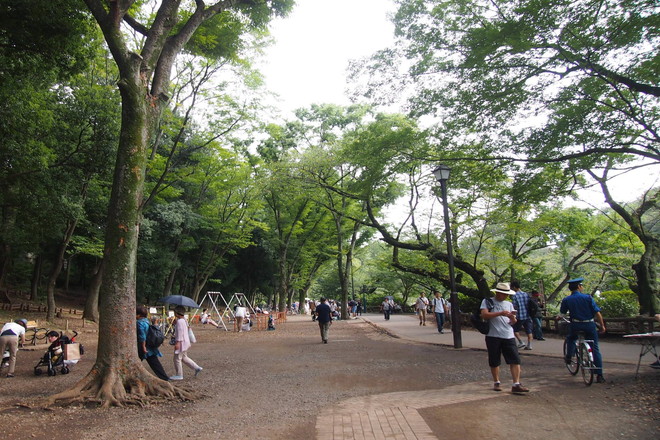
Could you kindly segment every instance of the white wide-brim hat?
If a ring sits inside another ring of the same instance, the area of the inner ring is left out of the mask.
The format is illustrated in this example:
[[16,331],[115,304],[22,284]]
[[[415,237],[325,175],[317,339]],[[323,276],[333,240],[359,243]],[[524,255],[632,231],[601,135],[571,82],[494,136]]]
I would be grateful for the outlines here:
[[509,283],[508,283],[501,282],[497,284],[495,289],[491,289],[491,291],[497,293],[501,293],[509,295],[515,295],[516,292],[511,290],[510,287]]

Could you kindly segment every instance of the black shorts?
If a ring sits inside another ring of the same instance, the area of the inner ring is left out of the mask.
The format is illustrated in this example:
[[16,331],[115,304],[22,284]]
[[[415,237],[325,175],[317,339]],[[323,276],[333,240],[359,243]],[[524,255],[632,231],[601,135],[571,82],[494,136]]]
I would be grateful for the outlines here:
[[527,318],[529,319],[522,320],[518,320],[514,326],[513,325],[514,332],[519,332],[524,328],[526,334],[528,335],[533,333],[533,322],[531,318]]
[[503,355],[507,365],[515,364],[519,365],[521,363],[517,347],[515,342],[515,338],[511,339],[507,339],[485,336],[486,344],[488,352],[489,367],[497,367],[501,365],[501,356]]

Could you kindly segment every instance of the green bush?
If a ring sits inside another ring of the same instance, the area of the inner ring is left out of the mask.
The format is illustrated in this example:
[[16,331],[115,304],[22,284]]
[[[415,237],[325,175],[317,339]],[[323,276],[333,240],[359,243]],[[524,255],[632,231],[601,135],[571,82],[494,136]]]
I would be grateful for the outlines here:
[[601,310],[602,315],[607,318],[632,317],[638,315],[639,311],[639,303],[636,294],[629,290],[620,290],[618,291],[606,291],[601,293],[600,298],[597,298],[596,301]]
[[[483,299],[479,298],[467,297],[469,296],[459,293],[458,298],[461,312],[466,313],[470,313],[474,312],[479,309],[480,306]],[[449,301],[449,298],[446,299]]]

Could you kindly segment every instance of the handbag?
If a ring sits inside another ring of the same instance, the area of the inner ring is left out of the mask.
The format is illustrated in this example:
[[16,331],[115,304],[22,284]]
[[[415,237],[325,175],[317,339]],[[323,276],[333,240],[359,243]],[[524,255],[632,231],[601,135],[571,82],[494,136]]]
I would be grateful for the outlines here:
[[189,326],[188,329],[188,334],[190,342],[194,344],[195,342],[196,344],[196,338],[191,328]]

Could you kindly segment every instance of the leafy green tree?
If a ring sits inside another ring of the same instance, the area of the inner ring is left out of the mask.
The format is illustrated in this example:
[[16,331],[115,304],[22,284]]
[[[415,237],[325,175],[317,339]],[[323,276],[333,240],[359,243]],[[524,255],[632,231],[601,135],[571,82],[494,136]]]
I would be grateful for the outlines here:
[[607,318],[614,317],[631,317],[637,315],[639,308],[639,304],[637,300],[637,295],[628,289],[623,291],[603,291],[598,300],[598,304],[602,311],[603,316]]
[[[0,220],[0,286],[4,285],[10,268],[21,251],[38,255],[41,262],[39,223],[31,221],[26,224],[16,219],[39,218],[36,206],[41,198],[33,196],[43,189],[42,173],[55,166],[63,166],[68,156],[54,150],[60,144],[58,137],[67,129],[58,125],[61,96],[56,86],[84,70],[95,57],[99,46],[98,33],[91,19],[77,2],[69,1],[56,3],[39,0],[23,1],[3,0],[0,4],[0,110],[2,147],[0,151],[0,201],[3,211]],[[36,226],[31,231],[25,228],[31,225]]]
[[[363,204],[345,193],[356,181],[357,168],[351,166],[346,157],[352,155],[341,147],[344,137],[351,138],[351,134],[365,125],[364,118],[370,116],[365,107],[355,106],[346,108],[330,105],[312,106],[310,113],[298,110],[298,116],[307,128],[308,134],[304,138],[314,143],[305,153],[300,165],[309,179],[311,185],[321,188],[322,196],[315,201],[329,211],[332,216],[335,232],[335,252],[337,275],[340,287],[341,315],[343,320],[348,318],[347,306],[349,295],[349,287],[355,249],[371,237],[371,230],[364,227],[366,216]],[[317,259],[319,265],[323,262]]]
[[265,210],[263,220],[268,226],[266,233],[274,254],[273,257],[277,264],[277,274],[276,303],[279,310],[284,310],[293,293],[297,280],[303,280],[309,277],[301,277],[301,270],[311,271],[309,265],[312,249],[316,249],[321,254],[325,255],[326,251],[330,213],[315,202],[311,191],[300,183],[301,179],[292,175],[288,163],[272,164],[272,173],[265,182],[264,189]]
[[[177,56],[187,48],[192,52],[209,54],[211,48],[225,47],[226,51],[214,52],[226,55],[249,27],[264,28],[273,16],[286,14],[292,3],[286,0],[226,2],[183,4],[175,0],[158,3],[154,12],[150,6],[130,0],[107,2],[100,0],[85,0],[86,4],[100,28],[120,73],[118,84],[122,99],[121,131],[109,211],[104,253],[105,265],[100,297],[99,348],[96,362],[89,374],[71,389],[53,396],[50,401],[65,399],[93,399],[107,406],[142,400],[150,396],[181,398],[191,395],[152,376],[140,363],[134,341],[135,335],[134,312],[136,301],[136,256],[148,150],[154,138],[158,122],[169,99],[171,71]],[[196,44],[195,34],[229,30],[219,21],[222,16],[238,27],[223,38],[215,40],[206,47]],[[130,41],[122,30],[125,25],[142,38]]]
[[[563,188],[573,180],[579,185],[581,171],[616,167],[620,170],[634,168],[640,159],[655,167],[659,164],[658,144],[659,60],[657,56],[658,36],[657,5],[647,0],[616,0],[605,3],[585,1],[581,2],[506,0],[491,2],[468,0],[448,3],[435,0],[401,0],[394,19],[399,40],[396,49],[383,50],[366,62],[355,66],[356,73],[371,72],[374,83],[401,78],[403,84],[391,86],[388,90],[412,90],[410,104],[412,115],[432,117],[437,121],[435,133],[439,159],[462,159],[493,163],[526,162],[524,173],[534,175],[555,166]],[[640,303],[646,314],[657,310],[657,281],[649,267],[657,267],[656,251],[648,251],[637,266]],[[376,92],[373,87],[366,90],[367,95]],[[646,248],[656,247],[651,239]],[[408,72],[402,72],[401,66],[408,66]]]

